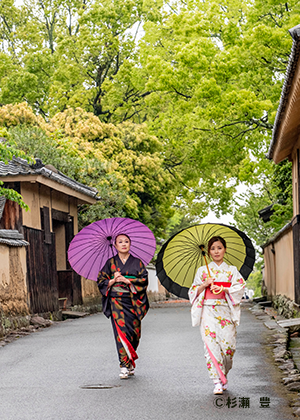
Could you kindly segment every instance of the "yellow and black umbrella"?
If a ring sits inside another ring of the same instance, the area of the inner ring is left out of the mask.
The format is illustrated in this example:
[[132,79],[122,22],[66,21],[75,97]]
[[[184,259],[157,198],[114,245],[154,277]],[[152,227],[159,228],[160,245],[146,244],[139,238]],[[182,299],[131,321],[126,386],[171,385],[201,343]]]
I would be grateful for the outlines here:
[[234,227],[222,224],[207,223],[197,225],[184,229],[170,238],[163,246],[158,255],[156,266],[157,275],[161,283],[168,291],[180,297],[188,299],[188,291],[191,286],[196,274],[198,267],[206,265],[204,255],[204,251],[207,256],[207,248],[209,240],[214,236],[221,236],[226,242],[226,252],[224,256],[224,261],[229,265],[236,266],[239,271],[246,281],[252,270],[255,260],[255,251],[251,241],[246,234]]

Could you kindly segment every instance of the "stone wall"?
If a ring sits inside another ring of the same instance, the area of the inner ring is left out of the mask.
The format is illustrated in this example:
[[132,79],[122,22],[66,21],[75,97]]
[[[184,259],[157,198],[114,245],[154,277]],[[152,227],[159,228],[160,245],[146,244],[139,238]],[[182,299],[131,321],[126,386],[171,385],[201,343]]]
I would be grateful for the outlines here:
[[99,290],[96,281],[89,280],[82,277],[81,284],[82,282],[82,295],[83,305],[96,305],[101,304],[102,300],[102,298]]
[[30,321],[31,317],[29,315],[23,316],[8,316],[3,313],[0,308],[0,339],[8,334],[12,331],[17,330],[28,327],[30,325]]
[[0,259],[1,263],[0,268],[0,309],[2,314],[8,316],[24,316],[29,314],[26,280],[26,247],[13,247],[2,244],[0,244]]
[[274,308],[276,309],[278,314],[283,316],[286,318],[296,318],[300,317],[300,309],[298,305],[293,301],[285,296],[281,295],[276,295],[276,296],[272,298]]

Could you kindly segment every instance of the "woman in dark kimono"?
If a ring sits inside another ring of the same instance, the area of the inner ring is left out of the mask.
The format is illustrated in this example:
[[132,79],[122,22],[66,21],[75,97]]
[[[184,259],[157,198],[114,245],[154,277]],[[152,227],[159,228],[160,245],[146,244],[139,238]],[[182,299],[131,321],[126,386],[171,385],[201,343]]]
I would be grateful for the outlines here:
[[102,296],[103,308],[104,313],[111,321],[121,368],[120,375],[120,379],[126,379],[130,376],[134,375],[135,361],[138,357],[136,352],[141,334],[141,321],[146,314],[149,308],[149,304],[146,292],[148,284],[148,273],[142,261],[134,257],[129,253],[130,249],[130,238],[126,235],[121,234],[117,236],[115,243],[115,247],[118,252],[116,256],[109,259],[99,273],[97,283]]

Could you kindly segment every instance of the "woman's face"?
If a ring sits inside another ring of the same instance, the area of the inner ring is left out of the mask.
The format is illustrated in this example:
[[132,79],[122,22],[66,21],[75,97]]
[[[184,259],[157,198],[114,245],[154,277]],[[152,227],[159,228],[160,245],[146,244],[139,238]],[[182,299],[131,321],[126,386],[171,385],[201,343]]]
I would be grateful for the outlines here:
[[120,235],[116,238],[115,247],[118,252],[124,253],[128,253],[130,248],[130,240],[124,235]]
[[226,249],[220,241],[217,241],[213,243],[210,249],[210,256],[212,257],[213,261],[219,264],[223,262],[223,258],[226,251]]

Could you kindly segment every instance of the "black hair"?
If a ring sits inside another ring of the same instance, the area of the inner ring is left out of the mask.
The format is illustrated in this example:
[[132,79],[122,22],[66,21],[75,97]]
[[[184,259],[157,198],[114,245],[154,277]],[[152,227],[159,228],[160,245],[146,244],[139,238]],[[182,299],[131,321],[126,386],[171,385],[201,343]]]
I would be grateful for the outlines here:
[[213,244],[214,243],[218,241],[220,241],[226,250],[226,241],[220,236],[215,236],[211,238],[208,243],[208,253],[210,253],[210,250]]
[[117,235],[114,242],[116,245],[116,241],[119,236],[126,236],[128,239],[131,245],[131,240],[129,236],[127,234],[121,233]]

